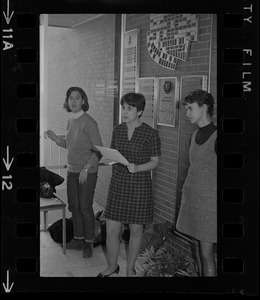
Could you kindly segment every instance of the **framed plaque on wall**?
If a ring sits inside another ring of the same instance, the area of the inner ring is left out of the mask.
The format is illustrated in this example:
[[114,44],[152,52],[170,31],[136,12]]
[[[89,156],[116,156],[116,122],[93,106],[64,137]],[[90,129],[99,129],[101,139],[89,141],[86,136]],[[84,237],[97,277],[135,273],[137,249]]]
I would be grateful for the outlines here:
[[175,127],[176,111],[176,102],[178,98],[179,89],[178,85],[177,77],[162,77],[158,79],[159,92],[157,110],[157,124],[166,126]]

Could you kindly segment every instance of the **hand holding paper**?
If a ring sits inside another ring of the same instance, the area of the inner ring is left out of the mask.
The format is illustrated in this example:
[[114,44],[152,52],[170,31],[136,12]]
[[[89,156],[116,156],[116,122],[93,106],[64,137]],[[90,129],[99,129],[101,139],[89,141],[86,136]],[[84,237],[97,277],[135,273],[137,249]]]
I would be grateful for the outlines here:
[[104,157],[103,156],[99,163],[101,164],[110,165],[117,164],[118,162],[112,160]]
[[104,157],[113,161],[108,164],[112,164],[112,162],[119,163],[120,163],[127,166],[130,163],[127,160],[118,150],[105,147],[97,146],[95,146],[101,153],[103,156]]

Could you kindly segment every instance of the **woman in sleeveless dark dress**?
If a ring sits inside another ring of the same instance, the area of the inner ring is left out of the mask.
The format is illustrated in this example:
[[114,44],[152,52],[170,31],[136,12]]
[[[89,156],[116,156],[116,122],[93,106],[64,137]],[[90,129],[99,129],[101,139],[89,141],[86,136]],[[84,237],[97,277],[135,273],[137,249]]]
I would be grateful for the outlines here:
[[160,149],[160,139],[157,131],[145,123],[141,122],[140,119],[145,107],[145,97],[139,93],[128,93],[122,97],[121,101],[123,122],[114,128],[112,137],[111,148],[116,149],[131,163],[127,166],[120,164],[113,165],[112,176],[108,194],[107,202],[104,214],[106,221],[107,238],[106,242],[107,248],[107,259],[108,267],[97,276],[102,277],[106,277],[119,272],[119,267],[117,262],[120,243],[119,236],[121,229],[122,223],[129,224],[130,231],[129,250],[126,272],[126,276],[131,276],[135,275],[135,262],[141,247],[143,231],[143,225],[153,223],[153,198],[151,174],[151,170],[157,167],[159,163]]
[[176,226],[177,230],[191,236],[195,239],[199,241],[200,259],[202,266],[202,272],[203,276],[216,276],[216,267],[214,257],[214,246],[217,242],[217,167],[216,144],[216,127],[211,120],[214,107],[214,100],[212,95],[202,90],[198,90],[193,92],[185,98],[184,103],[186,110],[186,115],[191,123],[198,125],[199,129],[194,132],[191,137],[189,150],[190,166],[182,191],[182,199],[181,206]]

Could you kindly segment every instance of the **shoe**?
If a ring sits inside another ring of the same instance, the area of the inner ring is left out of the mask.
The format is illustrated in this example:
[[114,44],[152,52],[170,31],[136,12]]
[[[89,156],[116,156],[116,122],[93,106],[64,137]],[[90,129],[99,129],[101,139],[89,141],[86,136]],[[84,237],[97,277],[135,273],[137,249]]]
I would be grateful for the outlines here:
[[67,249],[82,250],[84,247],[84,240],[82,239],[73,239],[68,243],[67,243],[66,247]]
[[120,269],[119,264],[116,269],[112,272],[109,274],[105,275],[101,273],[98,274],[97,277],[108,277],[115,273],[118,274]]
[[92,257],[93,253],[93,242],[86,242],[84,241],[83,257],[84,258],[88,258]]

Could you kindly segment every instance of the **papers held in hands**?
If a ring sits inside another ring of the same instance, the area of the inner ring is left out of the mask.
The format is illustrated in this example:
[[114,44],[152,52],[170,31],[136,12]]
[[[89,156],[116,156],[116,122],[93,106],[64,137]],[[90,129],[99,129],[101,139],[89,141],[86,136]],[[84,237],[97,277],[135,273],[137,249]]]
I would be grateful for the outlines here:
[[101,153],[103,156],[104,157],[110,160],[111,160],[110,164],[116,163],[120,163],[125,165],[129,165],[129,162],[127,160],[118,150],[110,148],[98,146],[95,146]]

